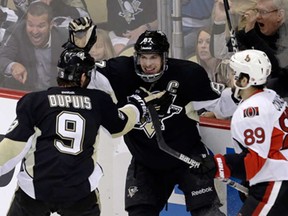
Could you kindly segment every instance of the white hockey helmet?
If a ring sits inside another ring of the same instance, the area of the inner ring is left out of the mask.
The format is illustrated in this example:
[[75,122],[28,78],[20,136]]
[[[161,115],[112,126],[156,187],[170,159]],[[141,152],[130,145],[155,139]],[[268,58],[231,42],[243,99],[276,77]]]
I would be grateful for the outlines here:
[[[239,90],[244,89],[245,89],[251,86],[255,86],[264,85],[267,81],[268,76],[270,75],[272,66],[268,57],[265,53],[259,50],[249,49],[246,50],[237,52],[230,58],[230,60],[229,64],[234,73],[234,84],[236,88],[235,95],[237,98],[236,94],[238,94]],[[247,86],[243,87],[238,86],[237,87],[236,82],[239,78],[241,74],[245,74],[249,75],[249,82]]]
[[235,73],[235,78],[237,79],[240,75],[242,73],[249,75],[250,78],[249,81],[250,86],[254,86],[266,84],[267,78],[270,75],[272,66],[268,57],[265,53],[259,50],[249,49],[247,50],[241,51],[234,54],[230,59],[230,63],[229,63],[231,68]]

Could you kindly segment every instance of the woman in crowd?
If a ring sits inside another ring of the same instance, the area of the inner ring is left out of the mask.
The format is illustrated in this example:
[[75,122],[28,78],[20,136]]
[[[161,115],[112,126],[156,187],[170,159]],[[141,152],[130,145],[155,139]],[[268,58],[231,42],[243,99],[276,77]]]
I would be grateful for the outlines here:
[[213,83],[223,84],[222,86],[223,88],[227,87],[231,87],[232,85],[231,81],[232,75],[231,71],[228,65],[228,61],[224,59],[224,60],[213,57],[210,51],[210,44],[211,32],[209,28],[204,28],[199,31],[197,38],[196,51],[196,59],[199,64],[205,69],[208,75],[208,76]]
[[89,54],[93,57],[95,61],[105,60],[105,59],[107,60],[111,58],[116,56],[115,51],[110,38],[108,34],[105,30],[97,28],[96,30],[97,40],[90,50]]

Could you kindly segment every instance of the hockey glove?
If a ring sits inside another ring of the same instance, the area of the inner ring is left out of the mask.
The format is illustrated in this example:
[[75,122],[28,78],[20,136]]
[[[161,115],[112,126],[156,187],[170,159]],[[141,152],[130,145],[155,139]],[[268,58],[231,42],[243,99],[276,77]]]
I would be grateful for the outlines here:
[[165,93],[166,91],[161,92],[153,94],[142,87],[140,87],[140,88],[136,90],[134,94],[128,97],[128,102],[133,104],[137,107],[140,112],[141,119],[145,121],[147,120],[148,122],[150,119],[150,118],[147,107],[146,105],[151,104],[155,105],[155,102],[159,101]]
[[200,162],[200,166],[198,167],[190,167],[191,172],[205,178],[213,179],[214,178],[221,178],[225,179],[230,177],[231,173],[229,168],[226,164],[226,162],[224,156],[220,154],[215,155],[214,157],[211,155],[202,154],[202,155],[192,157],[195,161]]
[[148,114],[148,110],[145,102],[143,97],[142,97],[136,93],[134,93],[134,94],[128,97],[128,103],[132,104],[136,106],[140,113],[140,119],[145,118]]
[[94,25],[91,18],[87,17],[81,17],[71,21],[69,24],[69,41],[63,46],[66,48],[70,48],[74,46],[77,48],[83,49],[88,52],[89,52],[92,46],[93,46],[97,39],[96,32],[96,25]]

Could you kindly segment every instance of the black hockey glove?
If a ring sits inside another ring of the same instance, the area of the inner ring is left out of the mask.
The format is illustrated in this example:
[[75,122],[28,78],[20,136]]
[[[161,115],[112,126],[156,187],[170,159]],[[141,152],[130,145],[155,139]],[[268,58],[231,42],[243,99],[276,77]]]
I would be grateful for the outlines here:
[[159,116],[166,114],[169,108],[173,101],[173,97],[169,92],[165,91],[164,91],[157,93],[153,93],[153,94],[142,87],[139,88],[141,89],[137,89],[135,93],[139,95],[143,98],[145,98],[145,101],[147,105],[150,104],[152,104],[155,108]]
[[169,108],[173,101],[173,97],[169,92],[165,91],[164,91],[157,93],[153,93],[153,94],[142,87],[139,88],[141,89],[136,90],[136,93],[140,95],[145,98],[145,101],[147,105],[150,104],[152,104],[155,108],[159,116],[163,115],[167,113]]
[[69,24],[69,41],[62,46],[67,49],[76,47],[77,48],[83,49],[88,52],[89,52],[92,46],[93,46],[97,39],[96,32],[96,25],[94,25],[91,18],[87,17],[81,17],[71,21]]
[[153,104],[159,116],[165,115],[168,111],[169,108],[173,101],[173,95],[172,95],[168,92],[164,91],[166,92],[159,98],[153,101]]
[[191,173],[198,175],[201,179],[214,179],[217,171],[217,166],[216,164],[213,156],[205,154],[201,154],[201,155],[190,157],[194,160],[198,162],[200,162],[200,166],[191,166],[190,169]]
[[145,121],[150,121],[150,118],[147,107],[148,104],[153,104],[155,107],[161,100],[161,99],[166,93],[166,91],[161,92],[153,94],[142,87],[140,87],[140,88],[136,90],[134,94],[128,97],[128,102],[133,104],[137,107],[140,112],[141,119]]
[[148,114],[148,110],[146,104],[144,100],[144,97],[142,97],[138,94],[135,92],[134,94],[128,97],[128,103],[132,104],[136,106],[140,113],[140,119],[146,118]]

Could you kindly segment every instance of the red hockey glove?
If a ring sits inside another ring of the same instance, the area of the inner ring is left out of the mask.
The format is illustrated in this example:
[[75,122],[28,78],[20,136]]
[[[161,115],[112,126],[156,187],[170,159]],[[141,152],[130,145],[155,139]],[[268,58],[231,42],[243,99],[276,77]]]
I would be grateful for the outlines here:
[[203,178],[221,178],[225,179],[230,177],[231,176],[231,172],[229,168],[226,163],[224,156],[220,154],[215,155],[214,157],[210,155],[203,154],[201,155],[192,157],[195,161],[200,162],[200,166],[196,167],[190,167],[191,172],[199,175]]
[[216,175],[215,173],[215,178],[219,178],[223,179],[230,178],[231,174],[230,168],[227,166],[226,161],[224,156],[220,154],[218,154],[214,156],[215,161],[217,170]]

